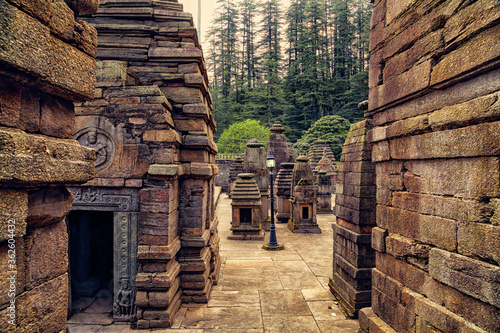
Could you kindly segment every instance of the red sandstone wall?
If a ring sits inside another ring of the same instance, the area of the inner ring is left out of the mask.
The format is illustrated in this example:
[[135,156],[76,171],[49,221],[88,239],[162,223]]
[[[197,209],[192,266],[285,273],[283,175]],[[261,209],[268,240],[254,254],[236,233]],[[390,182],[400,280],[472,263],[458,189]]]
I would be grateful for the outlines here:
[[86,182],[94,176],[94,151],[80,146],[77,141],[71,140],[74,124],[73,102],[87,100],[93,96],[95,81],[96,32],[91,26],[75,18],[75,14],[96,12],[97,0],[48,1],[8,0],[0,2],[0,331],[33,332],[59,332],[65,329],[68,306],[68,236],[64,219],[70,209],[73,198],[64,185]]
[[481,1],[377,0],[374,6],[370,44],[370,85],[369,116],[373,118],[374,129],[368,134],[373,146],[372,161],[376,163],[377,190],[377,227],[373,232],[373,246],[376,250],[376,267],[373,271],[372,313],[365,309],[360,316],[362,329],[376,331],[500,332],[500,226],[498,218],[500,195],[500,142],[499,137],[500,103],[500,6],[498,1],[488,0]]

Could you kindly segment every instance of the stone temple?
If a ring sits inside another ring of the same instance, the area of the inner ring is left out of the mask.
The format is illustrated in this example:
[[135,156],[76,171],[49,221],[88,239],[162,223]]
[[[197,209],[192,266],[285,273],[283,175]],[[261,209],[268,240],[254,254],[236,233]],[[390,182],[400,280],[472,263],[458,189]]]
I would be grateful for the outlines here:
[[[170,327],[180,306],[195,307],[208,302],[220,271],[218,224],[214,204],[217,149],[212,138],[217,126],[212,116],[206,69],[192,19],[175,0],[111,0],[95,0],[3,0],[0,9],[0,331],[64,333],[67,319],[82,302],[100,300],[102,306],[114,314],[111,321],[149,330]],[[369,100],[364,121],[353,125],[343,153],[336,183],[337,205],[331,224],[334,230],[332,274],[329,287],[345,310],[358,319],[361,332],[500,332],[500,31],[500,4],[496,1],[374,0],[370,39]],[[313,180],[296,183],[294,197],[314,192]],[[315,203],[301,199],[294,212],[310,217]],[[267,195],[267,186],[258,186],[260,195]],[[247,223],[248,209],[241,217]]]

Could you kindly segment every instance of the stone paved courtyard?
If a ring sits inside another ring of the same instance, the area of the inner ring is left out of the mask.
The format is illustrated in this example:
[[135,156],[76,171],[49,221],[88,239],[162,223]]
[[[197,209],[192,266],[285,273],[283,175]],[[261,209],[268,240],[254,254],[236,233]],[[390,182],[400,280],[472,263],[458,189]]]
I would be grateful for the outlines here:
[[[346,319],[338,307],[328,288],[328,280],[332,273],[332,247],[333,242],[331,225],[333,218],[332,214],[318,215],[318,222],[323,234],[292,234],[283,223],[277,225],[278,242],[285,244],[285,251],[269,252],[261,249],[263,241],[239,241],[226,239],[230,232],[231,201],[224,192],[220,197],[217,208],[221,246],[222,268],[218,285],[214,286],[209,304],[193,307],[182,307],[177,316],[172,329],[155,331],[172,333],[179,332],[201,333],[210,332],[356,332],[359,327],[358,321]],[[91,324],[83,325],[71,319],[67,325],[69,333],[86,332],[110,332],[114,333],[135,332],[126,325],[97,325],[99,319],[94,319]],[[266,233],[266,243],[270,234]]]

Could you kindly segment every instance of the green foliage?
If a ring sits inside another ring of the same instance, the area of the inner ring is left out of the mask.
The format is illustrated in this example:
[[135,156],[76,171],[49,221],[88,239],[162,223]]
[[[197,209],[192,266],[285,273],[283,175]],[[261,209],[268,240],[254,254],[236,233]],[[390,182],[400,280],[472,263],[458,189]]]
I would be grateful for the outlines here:
[[246,145],[249,140],[254,138],[263,143],[267,146],[270,132],[269,128],[262,126],[257,120],[247,119],[246,120],[234,123],[227,128],[222,134],[217,143],[219,149],[219,153],[243,153],[245,149]]
[[292,147],[292,149],[303,152],[308,151],[314,142],[319,139],[325,140],[331,147],[336,159],[340,160],[343,145],[350,128],[350,124],[348,120],[337,115],[329,115],[321,118],[312,125],[304,134]]
[[363,112],[357,108],[358,103],[368,98],[367,68],[368,64],[368,41],[372,5],[365,0],[290,0],[288,9],[283,7],[280,0],[217,0],[218,7],[215,13],[209,36],[210,47],[207,59],[211,80],[210,89],[213,100],[213,112],[219,131],[225,131],[231,124],[253,118],[268,127],[278,119],[287,127],[287,137],[293,143],[316,121],[325,115],[338,115],[352,122],[363,118]]

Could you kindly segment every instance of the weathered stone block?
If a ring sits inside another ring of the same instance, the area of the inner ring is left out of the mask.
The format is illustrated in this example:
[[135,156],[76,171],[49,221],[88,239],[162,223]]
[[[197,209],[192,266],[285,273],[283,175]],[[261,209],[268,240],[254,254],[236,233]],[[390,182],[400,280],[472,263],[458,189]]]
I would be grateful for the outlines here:
[[[456,129],[429,133],[390,140],[390,145],[391,157],[398,160],[446,158],[485,156],[491,156],[500,154],[500,136],[497,130],[500,122],[492,122]],[[377,146],[378,145],[374,145],[374,153]],[[378,160],[382,160],[381,156]]]
[[410,332],[414,330],[415,326],[415,314],[413,313],[397,300],[392,299],[375,287],[373,287],[372,309],[375,313],[398,332]]
[[52,33],[59,37],[65,41],[69,41],[73,39],[73,34],[75,23],[75,15],[73,11],[68,6],[64,0],[56,0],[52,2],[52,14],[51,18],[49,22],[49,27]]
[[[415,38],[413,45],[409,49],[395,55],[386,61],[384,69],[384,78],[389,78],[389,79],[398,75],[409,69],[416,64],[425,61],[439,53],[444,47],[444,42],[442,36],[442,31],[439,30],[428,34],[418,38],[423,31],[422,26],[419,24],[405,29],[397,38],[396,36],[397,41],[390,43],[388,48],[405,47],[402,43],[409,43],[411,38]],[[437,18],[437,21],[441,18]]]
[[94,165],[95,151],[81,146],[75,140],[64,140],[27,134],[19,130],[11,129],[0,129],[0,181],[5,182],[9,181],[29,185],[48,183],[83,183],[93,178],[94,174]]
[[499,92],[490,94],[464,102],[444,107],[429,114],[426,118],[429,126],[431,126],[434,131],[462,126],[466,126],[472,123],[486,121],[497,117],[500,113],[500,109]]
[[446,22],[443,28],[445,41],[449,46],[460,44],[465,40],[471,39],[477,31],[482,30],[486,27],[490,26],[496,20],[500,17],[500,11],[497,5],[494,1],[486,1],[479,3],[477,2],[469,4],[469,6],[461,6],[460,10],[454,12],[454,13]]
[[65,0],[72,9],[76,12],[81,15],[86,15],[94,13],[97,11],[99,5],[99,1],[97,0]]
[[56,188],[48,188],[40,190],[30,194],[28,198],[28,211],[27,222],[30,227],[39,227],[62,221],[68,214],[72,206],[73,196],[65,187],[58,187]]
[[167,98],[171,99],[174,103],[187,104],[204,104],[204,97],[200,89],[196,88],[186,87],[161,87],[162,92],[164,93]]
[[444,332],[482,332],[483,330],[472,323],[466,321],[461,317],[450,311],[444,307],[437,304],[431,301],[427,298],[419,294],[407,289],[405,289],[402,296],[408,303],[410,303],[413,311],[416,315],[425,321],[432,323],[432,326]]
[[17,82],[4,77],[0,77],[0,88],[2,91],[0,98],[0,124],[10,127],[15,127],[30,132],[35,132],[39,130],[40,116],[40,94],[38,89],[23,86]]
[[500,32],[500,27],[497,25],[489,29],[472,38],[459,47],[448,54],[444,55],[432,70],[430,83],[434,85],[461,76],[478,67],[483,66],[490,61],[497,59],[500,55],[500,47],[498,41],[498,36]]
[[90,56],[95,58],[97,55],[97,32],[91,25],[84,21],[80,20],[75,20],[75,29],[73,33],[73,38],[75,43],[78,48]]
[[28,194],[26,191],[14,190],[0,190],[0,243],[12,237],[23,237],[26,233],[26,220],[28,213]]
[[[60,332],[64,330],[66,325],[68,304],[68,275],[64,274],[41,285],[32,290],[22,294],[16,298],[16,331],[23,331],[28,332],[32,331],[55,332]],[[12,330],[12,325],[7,323],[7,308],[0,312],[1,321],[0,322],[0,330],[6,332]]]
[[419,293],[428,297],[430,301],[443,306],[462,317],[489,332],[497,332],[500,328],[500,310],[499,308],[484,302],[465,294],[452,287],[446,285],[428,276],[426,277],[426,281],[418,292]]
[[25,291],[26,287],[26,265],[24,240],[22,237],[18,237],[14,239],[14,242],[8,243],[4,241],[0,247],[0,291],[3,291],[0,295],[0,307],[4,308],[4,307],[9,305],[12,294],[19,295]]
[[500,283],[498,278],[500,275],[500,268],[496,266],[474,259],[434,248],[430,251],[429,262],[429,270],[431,277],[443,283],[459,290],[466,294],[498,307],[500,307]]
[[497,211],[490,200],[490,205],[484,202],[473,200],[468,200],[445,196],[421,194],[401,191],[393,193],[392,200],[389,205],[399,208],[427,215],[429,215],[466,222],[480,222],[485,223],[489,222],[492,212]]
[[41,105],[40,132],[43,134],[50,136],[70,139],[73,135],[75,124],[74,104],[69,101],[57,98],[46,94],[42,94],[40,103]]
[[382,228],[386,229],[391,233],[396,233],[408,238],[418,240],[425,243],[434,245],[446,250],[455,251],[457,244],[457,222],[452,220],[440,218],[434,216],[424,215],[408,211],[381,205],[377,205],[377,225]]
[[[384,82],[384,84],[370,89],[369,98],[369,109],[373,110],[395,101],[399,99],[407,97],[428,87],[430,79],[432,64],[432,60],[427,61],[413,67],[407,71],[399,75]],[[412,82],[412,84],[408,86],[407,82]]]
[[124,87],[127,76],[127,68],[125,62],[117,61],[97,61],[97,87]]
[[25,247],[26,245],[26,288],[30,290],[54,278],[66,273],[68,269],[68,235],[65,222],[61,222],[52,224],[46,227],[33,230],[26,238]]
[[167,129],[169,130],[149,130],[144,132],[143,135],[143,139],[144,141],[155,142],[172,142],[181,143],[182,141],[181,137],[177,131],[172,129]]
[[182,58],[182,62],[192,62],[193,60],[202,59],[202,54],[200,48],[176,48],[158,47],[150,48],[148,52],[148,57],[153,60],[158,61],[171,61],[171,59],[181,60]]
[[444,195],[450,195],[466,199],[489,197],[496,197],[500,196],[500,176],[499,159],[495,157],[482,157],[478,158],[448,159],[440,159],[425,161],[409,161],[404,164],[407,171],[404,176],[404,182],[406,189],[410,192]]
[[450,107],[483,96],[497,92],[500,88],[500,80],[497,79],[500,74],[500,69],[492,69],[477,77],[473,77],[442,89],[432,91],[418,98],[409,100],[386,109],[382,112],[378,112],[373,115],[375,125],[384,125],[388,123],[432,112],[450,106]]
[[458,226],[458,252],[462,255],[479,258],[491,262],[495,262],[500,265],[500,226],[478,223],[460,223]]
[[376,252],[377,270],[396,280],[404,286],[413,290],[419,292],[424,284],[428,275],[426,272],[414,266],[387,254]]
[[386,243],[387,231],[383,229],[376,227],[372,229],[371,240],[371,242],[372,248],[379,252],[383,252],[382,253],[386,251]]
[[[50,34],[50,29],[37,20],[23,13],[14,7],[4,3],[0,10],[0,61],[17,69],[19,74],[13,74],[15,79],[19,75],[33,77],[32,82],[43,91],[71,100],[82,101],[93,97],[95,86],[95,59],[82,52],[76,48],[65,43]],[[14,39],[17,43],[11,43]]]

